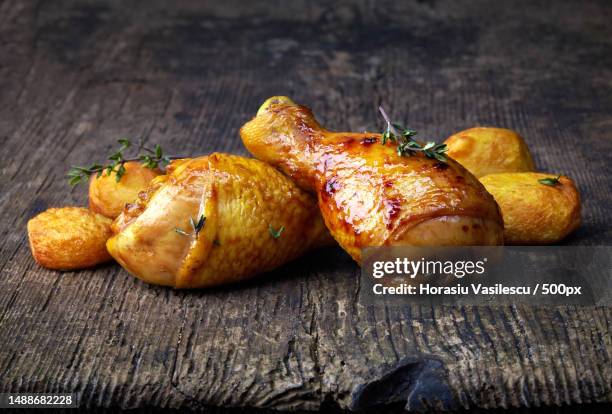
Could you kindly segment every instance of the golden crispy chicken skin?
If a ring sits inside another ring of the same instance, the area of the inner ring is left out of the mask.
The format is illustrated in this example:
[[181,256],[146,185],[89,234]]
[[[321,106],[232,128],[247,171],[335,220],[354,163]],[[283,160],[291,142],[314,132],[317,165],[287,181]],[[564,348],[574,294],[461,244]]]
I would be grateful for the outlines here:
[[481,182],[497,201],[502,211],[505,227],[504,232],[506,244],[546,244],[558,242],[580,226],[581,219],[581,205],[579,193],[573,181],[569,177],[561,176],[555,185],[544,185],[538,180],[556,178],[555,174],[528,172],[521,173],[507,173],[491,174],[480,178]]
[[[258,160],[218,153],[203,157],[173,161],[168,168],[167,175],[155,178],[148,189],[140,193],[138,202],[128,205],[112,226],[118,233],[107,242],[108,251],[122,266],[139,278],[149,283],[184,288],[206,287],[239,281],[275,268],[299,256],[309,250],[333,242],[322,220],[314,198],[299,188],[286,176]],[[199,232],[193,230],[192,218],[196,224],[203,215],[205,219]]]
[[335,239],[357,262],[361,262],[361,248],[368,246],[395,245],[496,245],[503,243],[503,226],[499,209],[493,198],[473,175],[454,160],[443,163],[419,154],[407,157],[397,155],[395,146],[390,143],[382,146],[380,134],[370,133],[331,132],[320,126],[309,109],[296,104],[287,97],[274,97],[267,100],[260,108],[255,118],[244,125],[240,132],[244,143],[248,150],[259,159],[277,167],[295,180],[304,189],[316,192],[325,222]]

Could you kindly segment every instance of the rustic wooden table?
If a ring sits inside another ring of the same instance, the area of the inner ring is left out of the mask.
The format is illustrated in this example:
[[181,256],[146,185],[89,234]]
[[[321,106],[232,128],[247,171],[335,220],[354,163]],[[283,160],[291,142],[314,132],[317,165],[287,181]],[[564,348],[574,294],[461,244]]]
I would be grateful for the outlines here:
[[583,225],[566,244],[611,244],[612,58],[612,6],[611,2],[457,2],[453,1],[391,2],[242,2],[234,0],[204,4],[155,0],[143,2],[100,1],[68,2],[0,1],[0,270],[0,392],[77,392],[82,406],[165,407],[241,406],[283,409],[360,408],[392,402],[394,407],[503,407],[612,402],[612,309],[575,307],[547,308],[364,308],[355,302],[358,268],[338,247],[313,253],[245,286],[207,291],[180,291],[144,285],[114,264],[86,271],[60,273],[39,268],[30,256],[25,229],[27,220],[47,207],[86,204],[85,187],[69,188],[64,176],[69,165],[98,161],[124,136],[159,143],[176,153],[197,155],[219,150],[246,155],[237,131],[268,95],[285,94],[311,106],[326,126],[345,130],[382,129],[376,107],[381,103],[426,136],[441,139],[458,130],[478,124],[515,128],[526,137],[541,170],[567,173],[579,183],[584,202]]

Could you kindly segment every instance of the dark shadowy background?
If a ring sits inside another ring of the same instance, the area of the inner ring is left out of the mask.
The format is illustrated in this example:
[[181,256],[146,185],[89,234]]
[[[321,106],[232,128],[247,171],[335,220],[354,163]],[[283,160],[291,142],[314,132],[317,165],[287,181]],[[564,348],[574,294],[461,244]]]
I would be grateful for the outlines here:
[[414,2],[358,1],[194,2],[134,1],[0,1],[0,276],[0,391],[76,391],[85,406],[162,407],[244,406],[281,409],[360,408],[396,401],[408,407],[502,407],[611,402],[612,396],[610,308],[565,308],[425,309],[410,305],[397,309],[363,309],[354,302],[358,268],[339,248],[314,253],[246,286],[202,292],[180,292],[144,285],[113,264],[89,271],[59,273],[39,268],[30,257],[25,230],[26,220],[48,207],[86,204],[86,187],[69,188],[64,177],[69,165],[101,161],[123,136],[161,144],[169,153],[196,155],[217,151],[245,154],[237,129],[255,113],[262,100],[283,93],[311,107],[325,126],[340,130],[381,130],[378,104],[428,138],[442,140],[454,132],[478,124],[514,128],[526,138],[540,170],[569,175],[577,181],[583,198],[583,225],[565,244],[609,244],[612,240],[610,205],[612,98],[612,4],[608,1],[420,1]]

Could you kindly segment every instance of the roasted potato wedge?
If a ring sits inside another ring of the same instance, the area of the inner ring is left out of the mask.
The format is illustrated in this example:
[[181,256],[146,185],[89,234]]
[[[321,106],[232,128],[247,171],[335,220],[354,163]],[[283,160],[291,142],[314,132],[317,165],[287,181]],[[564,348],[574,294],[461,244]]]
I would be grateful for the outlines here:
[[60,270],[70,270],[86,268],[112,259],[106,248],[106,241],[112,235],[110,227],[111,223],[110,219],[85,208],[77,207],[66,207],[62,208],[51,208],[28,221],[27,228],[30,246],[34,259],[43,267]]
[[545,185],[538,181],[546,178],[553,179],[558,175],[545,173],[525,172],[523,173],[501,173],[484,176],[480,180],[488,191],[492,194],[501,209],[504,222],[504,238],[505,244],[548,244],[560,241],[579,226],[581,221],[581,206],[579,193],[573,181],[565,176],[560,177],[557,183],[552,185]]
[[115,171],[110,174],[104,173],[99,177],[93,175],[90,180],[89,191],[89,206],[92,211],[113,219],[117,217],[122,211],[126,204],[136,199],[139,192],[143,190],[153,178],[162,173],[160,171],[151,169],[144,166],[138,162],[125,162],[126,172],[117,183]]
[[447,154],[461,164],[477,177],[481,177],[488,174],[510,172],[524,172],[535,171],[534,162],[527,146],[521,136],[509,129],[486,127],[476,127],[459,132],[448,138],[445,142],[448,148]]

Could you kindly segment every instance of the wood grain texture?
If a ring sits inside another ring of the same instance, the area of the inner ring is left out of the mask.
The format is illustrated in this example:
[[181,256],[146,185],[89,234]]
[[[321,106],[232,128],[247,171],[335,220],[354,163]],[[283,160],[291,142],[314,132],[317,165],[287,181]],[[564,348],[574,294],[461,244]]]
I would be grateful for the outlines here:
[[146,286],[114,264],[86,271],[60,273],[39,268],[29,254],[25,229],[28,218],[51,206],[86,205],[85,188],[70,189],[63,178],[68,166],[98,160],[124,136],[155,142],[177,154],[203,154],[214,150],[245,154],[237,131],[267,96],[285,94],[311,106],[326,126],[346,130],[381,129],[376,109],[380,103],[426,136],[440,139],[475,124],[514,128],[525,137],[541,170],[566,173],[577,181],[584,202],[583,225],[566,244],[611,244],[612,56],[612,4],[607,1],[497,4],[483,1],[377,2],[239,2],[135,2],[129,7],[119,1],[61,2],[0,1],[0,257],[0,392],[78,392],[82,406],[199,408],[213,406],[289,409],[345,408],[356,410],[379,404],[409,408],[511,407],[612,402],[611,308],[422,308],[364,308],[356,302],[359,269],[342,250],[328,249],[311,254],[244,286],[206,291],[185,292]]

